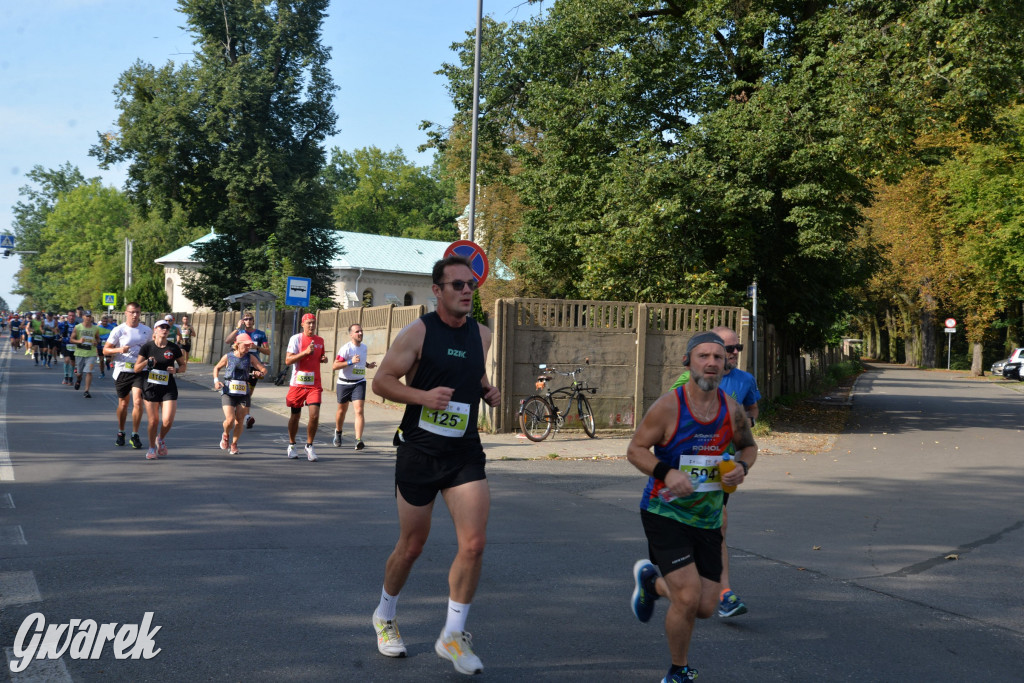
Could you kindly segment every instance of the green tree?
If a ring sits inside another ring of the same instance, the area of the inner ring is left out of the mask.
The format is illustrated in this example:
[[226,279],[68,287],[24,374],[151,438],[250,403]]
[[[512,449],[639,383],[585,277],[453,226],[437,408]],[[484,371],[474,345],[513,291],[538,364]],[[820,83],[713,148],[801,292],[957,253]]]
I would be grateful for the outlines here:
[[28,267],[39,284],[34,295],[46,310],[65,310],[80,305],[90,308],[100,305],[102,291],[118,291],[123,280],[123,243],[131,223],[132,209],[125,195],[112,187],[104,187],[97,179],[62,194],[47,218],[40,235],[43,248]]
[[138,277],[133,277],[133,283],[125,293],[124,298],[125,302],[136,301],[143,311],[158,313],[169,311],[170,307],[161,273],[154,273],[150,271],[142,274]]
[[[876,177],[898,175],[917,163],[915,141],[923,131],[961,127],[980,133],[996,126],[995,112],[1021,90],[1022,16],[1005,4],[979,12],[976,4],[874,0],[836,5],[809,0],[783,4],[761,1],[730,3],[720,0],[644,3],[631,0],[561,0],[543,18],[509,24],[488,22],[482,72],[481,148],[487,160],[514,156],[521,170],[505,178],[485,167],[481,183],[510,185],[526,208],[515,239],[527,248],[508,262],[517,274],[556,296],[735,303],[754,277],[761,285],[763,312],[794,345],[816,345],[832,336],[854,304],[849,293],[866,280],[872,260],[855,239]],[[460,64],[444,66],[458,114],[450,130],[435,133],[435,144],[448,149],[467,130],[471,108],[472,41],[459,44]]]
[[119,114],[117,133],[102,134],[91,152],[104,166],[128,160],[128,193],[144,218],[154,212],[165,221],[179,211],[188,227],[205,230],[213,227],[222,238],[197,247],[196,258],[207,265],[185,285],[186,294],[198,304],[223,309],[220,272],[229,272],[235,278],[233,291],[274,287],[264,266],[268,258],[265,246],[274,235],[281,258],[291,266],[288,275],[311,277],[314,296],[331,297],[334,282],[331,264],[336,251],[329,224],[329,191],[319,176],[324,163],[323,140],[335,132],[336,116],[330,105],[335,87],[326,66],[330,51],[319,40],[328,0],[295,0],[270,3],[227,3],[214,0],[179,0],[178,4],[195,39],[196,58],[178,67],[171,63],[159,68],[139,62],[122,74],[115,88]]
[[454,184],[441,178],[439,164],[426,168],[414,166],[399,148],[386,152],[372,146],[350,152],[332,148],[330,161],[324,171],[325,180],[334,193],[332,212],[335,227],[339,230],[424,239],[449,240],[457,238],[455,225]]
[[[68,162],[56,169],[45,169],[37,164],[26,175],[34,184],[24,185],[19,190],[20,200],[14,205],[12,226],[18,250],[33,251],[42,251],[45,246],[42,236],[43,229],[60,196],[69,191],[88,182],[98,181],[98,178],[86,180],[77,167]],[[12,291],[23,296],[23,308],[34,310],[48,308],[40,297],[46,282],[33,266],[36,256],[24,253],[21,257],[21,267],[16,276],[16,288]]]
[[[904,174],[898,183],[882,184],[877,188],[867,231],[888,264],[875,276],[868,300],[885,302],[892,309],[886,316],[889,335],[905,340],[907,363],[935,366],[934,350],[930,356],[927,351],[942,334],[933,322],[939,313],[959,319],[964,332],[958,338],[970,343],[971,370],[978,376],[985,370],[981,350],[994,339],[996,328],[1005,328],[1007,335],[1019,326],[1024,278],[1024,256],[1015,246],[1024,238],[1024,208],[1020,201],[1024,187],[1024,175],[1020,162],[1024,141],[1024,108],[1017,106],[1004,111],[997,127],[1000,133],[980,142],[964,133],[922,138],[918,147],[932,152],[920,156],[931,160]],[[1005,348],[993,351],[1002,358]]]

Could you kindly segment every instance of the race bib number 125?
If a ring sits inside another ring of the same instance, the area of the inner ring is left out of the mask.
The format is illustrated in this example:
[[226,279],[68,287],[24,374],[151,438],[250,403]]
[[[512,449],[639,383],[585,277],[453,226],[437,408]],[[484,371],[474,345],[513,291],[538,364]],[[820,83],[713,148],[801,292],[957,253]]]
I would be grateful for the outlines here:
[[426,407],[422,408],[419,423],[419,427],[427,431],[441,436],[455,438],[463,436],[466,432],[468,425],[470,410],[470,405],[466,403],[450,402],[444,410],[434,410]]

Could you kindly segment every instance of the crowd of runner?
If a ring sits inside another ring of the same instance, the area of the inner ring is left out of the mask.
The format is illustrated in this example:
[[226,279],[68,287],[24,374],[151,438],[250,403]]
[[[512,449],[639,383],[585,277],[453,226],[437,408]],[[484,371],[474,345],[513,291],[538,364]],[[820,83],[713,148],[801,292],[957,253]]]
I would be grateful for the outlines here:
[[[443,496],[455,529],[458,546],[448,573],[449,593],[445,622],[433,649],[464,675],[484,671],[465,626],[480,577],[490,505],[485,456],[477,428],[480,401],[498,407],[502,392],[488,380],[484,363],[491,340],[490,331],[469,317],[477,282],[468,261],[454,255],[437,262],[431,275],[438,308],[403,328],[386,353],[373,380],[374,394],[407,406],[394,440],[396,451],[395,490],[400,535],[385,564],[380,599],[370,619],[381,655],[403,658],[408,652],[397,625],[398,599],[429,536],[437,495]],[[646,412],[627,449],[628,460],[648,478],[638,507],[649,556],[633,564],[630,607],[640,623],[651,620],[658,600],[667,602],[664,630],[672,663],[662,683],[685,683],[698,677],[688,658],[695,621],[711,616],[734,617],[748,610],[730,588],[724,535],[727,494],[743,484],[758,455],[752,432],[760,396],[752,376],[735,368],[741,345],[731,328],[716,328],[689,338],[683,362],[688,371]],[[139,430],[143,413],[147,416],[148,461],[166,457],[178,399],[177,376],[187,372],[193,331],[185,316],[179,326],[169,314],[150,327],[140,322],[141,309],[134,301],[125,307],[125,321],[117,326],[105,315],[95,324],[90,310],[0,317],[9,332],[12,350],[24,350],[40,368],[64,367],[63,381],[89,397],[94,369],[111,370],[118,401],[116,447],[143,448]],[[245,314],[225,341],[229,349],[212,368],[213,388],[220,392],[224,418],[218,447],[237,455],[242,429],[255,423],[249,412],[257,383],[269,370],[260,357],[271,353],[267,334],[254,328],[253,317]],[[289,339],[284,363],[292,368],[286,402],[289,409],[287,459],[319,460],[314,448],[323,393],[321,370],[330,357],[323,338],[316,334],[316,316],[308,313],[301,318],[302,331]],[[340,448],[348,405],[354,405],[354,449],[362,450],[366,388],[367,350],[360,325],[352,324],[348,340],[334,355],[332,369],[339,371],[333,445]],[[296,442],[302,408],[307,409],[306,441],[301,447]],[[131,432],[125,430],[131,403]]]

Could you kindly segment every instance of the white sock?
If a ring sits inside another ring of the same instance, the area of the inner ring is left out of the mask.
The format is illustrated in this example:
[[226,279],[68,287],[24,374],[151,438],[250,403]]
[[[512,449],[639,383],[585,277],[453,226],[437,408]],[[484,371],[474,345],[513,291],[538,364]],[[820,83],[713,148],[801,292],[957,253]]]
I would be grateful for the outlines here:
[[392,596],[382,589],[381,599],[376,611],[379,618],[385,621],[389,621],[394,620],[396,614],[398,595]]
[[457,631],[461,632],[465,630],[465,625],[469,610],[471,604],[464,604],[455,602],[449,598],[446,622],[444,629],[445,634]]

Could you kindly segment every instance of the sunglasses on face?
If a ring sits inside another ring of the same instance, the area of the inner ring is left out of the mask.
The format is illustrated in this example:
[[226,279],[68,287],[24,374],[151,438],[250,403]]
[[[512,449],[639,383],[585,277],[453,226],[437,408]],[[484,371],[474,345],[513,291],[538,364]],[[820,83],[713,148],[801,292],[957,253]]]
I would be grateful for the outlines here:
[[727,352],[731,353],[739,351],[743,351],[743,344],[737,344],[733,345],[725,345],[724,347]]
[[446,284],[450,285],[454,291],[462,291],[467,285],[470,291],[477,289],[477,282],[474,280],[465,281],[461,280],[455,280],[445,283],[446,282],[439,283],[442,288]]

